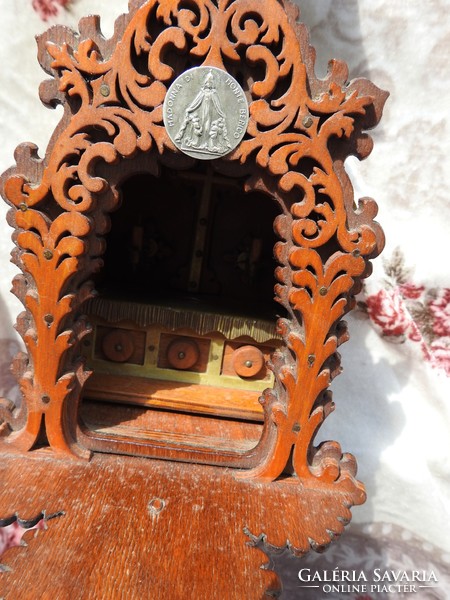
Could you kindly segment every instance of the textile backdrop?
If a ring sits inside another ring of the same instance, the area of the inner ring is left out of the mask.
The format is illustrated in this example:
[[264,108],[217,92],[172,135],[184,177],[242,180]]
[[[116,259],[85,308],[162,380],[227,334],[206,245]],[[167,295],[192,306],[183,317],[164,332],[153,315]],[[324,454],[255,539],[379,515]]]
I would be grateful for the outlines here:
[[[320,439],[335,439],[359,460],[359,478],[367,484],[368,498],[366,504],[353,510],[354,520],[339,542],[321,557],[310,559],[316,566],[345,569],[432,569],[439,580],[437,587],[421,591],[418,598],[450,598],[450,418],[450,287],[448,257],[450,167],[449,163],[450,51],[449,0],[297,0],[317,51],[317,73],[324,76],[328,60],[335,57],[348,62],[351,77],[364,76],[391,92],[381,124],[373,134],[375,149],[364,163],[349,158],[347,166],[358,196],[372,195],[380,205],[379,218],[388,239],[383,256],[374,261],[374,272],[349,323],[352,338],[342,349],[344,373],[332,383],[336,408],[319,434]],[[0,167],[2,171],[12,164],[14,148],[23,141],[33,141],[42,154],[61,113],[44,109],[38,98],[39,82],[46,77],[37,64],[34,36],[56,22],[76,28],[79,18],[90,13],[101,14],[104,36],[111,36],[114,18],[127,9],[126,0],[0,0],[0,124],[1,128]],[[0,216],[0,394],[17,399],[17,390],[9,372],[10,360],[20,346],[12,327],[21,306],[8,290],[16,270],[9,262],[11,231],[5,222],[6,206],[2,202]],[[297,563],[284,571],[286,598],[299,598]],[[358,597],[367,600],[386,597],[381,592]]]

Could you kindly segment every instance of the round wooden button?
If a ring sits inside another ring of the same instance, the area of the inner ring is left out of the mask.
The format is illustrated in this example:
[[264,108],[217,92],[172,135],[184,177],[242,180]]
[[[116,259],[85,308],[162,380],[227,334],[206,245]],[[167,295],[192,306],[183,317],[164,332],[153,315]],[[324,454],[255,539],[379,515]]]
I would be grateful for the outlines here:
[[105,335],[102,341],[102,350],[107,359],[116,362],[127,362],[134,352],[134,345],[131,333],[120,329],[115,329]]
[[181,338],[171,341],[167,350],[167,359],[171,367],[176,369],[185,370],[192,368],[198,361],[200,353],[197,343],[187,338]]
[[251,345],[247,345],[241,347],[234,351],[232,359],[233,368],[238,375],[245,378],[257,375],[262,369],[265,363],[264,357],[261,351],[257,348]]

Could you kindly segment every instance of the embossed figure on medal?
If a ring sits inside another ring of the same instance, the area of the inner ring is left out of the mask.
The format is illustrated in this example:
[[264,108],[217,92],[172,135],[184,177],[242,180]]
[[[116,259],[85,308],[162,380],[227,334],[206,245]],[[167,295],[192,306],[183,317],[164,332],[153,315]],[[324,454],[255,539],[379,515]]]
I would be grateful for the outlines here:
[[[175,138],[177,142],[181,142],[182,146],[198,148],[207,152],[220,155],[231,150],[231,145],[228,138],[226,123],[226,115],[222,108],[214,83],[211,68],[207,75],[200,91],[196,97],[186,110],[182,126]],[[191,126],[190,131],[185,132],[189,124]]]
[[211,67],[196,67],[185,72],[178,77],[169,88],[163,107],[164,123],[174,144],[183,152],[190,156],[204,160],[212,160],[230,153],[241,141],[247,128],[249,117],[248,103],[243,90],[237,81],[225,71]]

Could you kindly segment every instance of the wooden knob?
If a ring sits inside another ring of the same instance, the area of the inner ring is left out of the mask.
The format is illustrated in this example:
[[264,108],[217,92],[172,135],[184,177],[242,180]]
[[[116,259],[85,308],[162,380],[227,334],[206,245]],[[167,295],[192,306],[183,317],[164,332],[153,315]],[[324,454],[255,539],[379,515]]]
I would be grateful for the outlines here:
[[120,329],[115,329],[106,334],[103,338],[102,343],[102,350],[107,359],[116,362],[127,362],[134,352],[134,345],[131,333]]
[[197,343],[192,340],[185,338],[181,338],[172,341],[167,350],[167,359],[171,367],[176,369],[185,370],[192,368],[198,361],[200,353]]
[[241,347],[234,351],[232,359],[233,368],[238,375],[245,378],[257,375],[262,369],[265,363],[264,357],[261,351],[257,348],[251,345],[247,345]]

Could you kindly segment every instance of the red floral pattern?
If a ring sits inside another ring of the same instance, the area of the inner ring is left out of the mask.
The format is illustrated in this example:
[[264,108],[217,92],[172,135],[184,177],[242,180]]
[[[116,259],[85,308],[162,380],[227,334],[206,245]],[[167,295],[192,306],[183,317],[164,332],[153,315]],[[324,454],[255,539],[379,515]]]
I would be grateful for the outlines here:
[[430,347],[431,357],[431,362],[437,367],[445,370],[450,377],[450,337],[445,338],[441,338],[433,342]]
[[379,326],[384,336],[401,336],[405,334],[409,327],[411,322],[407,314],[402,297],[398,289],[391,290],[387,291],[383,289],[376,294],[368,297],[366,301],[366,305],[369,315],[377,326]]
[[433,325],[433,329],[436,334],[442,336],[450,336],[450,289],[442,289],[436,299],[430,303],[429,308],[434,318]]
[[43,21],[47,21],[49,18],[57,16],[62,7],[67,7],[67,6],[71,0],[32,0],[32,5],[33,9],[37,12]]
[[428,289],[411,281],[411,271],[405,267],[403,256],[400,251],[396,250],[391,260],[384,263],[386,275],[383,289],[367,297],[363,306],[381,334],[392,341],[399,343],[410,341],[418,344],[425,359],[434,367],[442,370],[450,377],[450,288],[434,289]]
[[410,299],[419,299],[422,294],[425,290],[425,286],[418,286],[411,282],[407,282],[399,286],[401,295],[405,298]]

